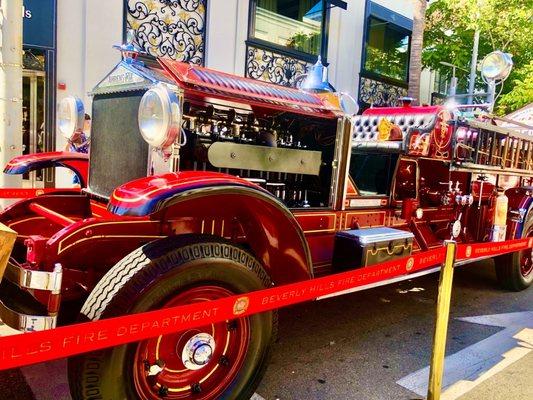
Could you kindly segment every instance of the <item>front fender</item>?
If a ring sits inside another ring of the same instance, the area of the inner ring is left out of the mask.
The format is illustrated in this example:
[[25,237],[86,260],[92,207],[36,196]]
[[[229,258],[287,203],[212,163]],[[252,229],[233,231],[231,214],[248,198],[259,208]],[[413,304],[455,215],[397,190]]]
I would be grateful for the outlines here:
[[184,171],[145,178],[130,182],[116,189],[111,197],[108,209],[118,215],[139,216],[146,216],[171,226],[175,235],[192,233],[209,234],[233,239],[247,245],[261,262],[275,283],[282,284],[308,279],[312,276],[312,266],[309,248],[304,233],[291,212],[278,199],[262,188],[245,180],[229,175],[211,172]]
[[[531,193],[533,193],[533,187],[523,187],[517,188],[508,189],[505,193],[509,200],[508,210],[508,232],[507,239],[516,239],[521,238],[525,227],[529,225],[531,220],[533,220],[533,197]],[[525,210],[524,218],[520,221],[517,220],[518,212],[521,210]]]
[[89,158],[87,154],[66,152],[48,152],[44,153],[36,153],[13,158],[5,167],[4,173],[12,175],[18,175],[45,168],[56,167],[63,167],[72,170],[79,178],[81,187],[86,187],[88,174]]

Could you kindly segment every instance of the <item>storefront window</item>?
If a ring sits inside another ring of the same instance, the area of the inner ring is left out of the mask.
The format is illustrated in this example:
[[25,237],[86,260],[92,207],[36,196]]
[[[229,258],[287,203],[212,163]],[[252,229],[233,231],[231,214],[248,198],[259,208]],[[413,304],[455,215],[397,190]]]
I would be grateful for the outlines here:
[[365,71],[384,77],[404,82],[407,82],[409,63],[409,56],[410,34],[409,32],[389,22],[384,21],[374,17],[369,17],[366,47],[366,54],[364,67]]
[[322,0],[252,0],[252,6],[255,5],[255,11],[251,34],[254,39],[258,39],[279,46],[314,55],[320,55],[322,39],[323,4]]

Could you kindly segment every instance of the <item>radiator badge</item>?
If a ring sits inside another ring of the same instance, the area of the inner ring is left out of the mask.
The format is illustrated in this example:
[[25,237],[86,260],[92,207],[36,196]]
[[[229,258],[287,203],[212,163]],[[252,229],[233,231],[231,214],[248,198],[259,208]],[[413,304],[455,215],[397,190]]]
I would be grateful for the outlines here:
[[241,297],[236,300],[234,305],[233,308],[233,314],[236,315],[240,315],[246,312],[249,306],[249,298],[247,297]]

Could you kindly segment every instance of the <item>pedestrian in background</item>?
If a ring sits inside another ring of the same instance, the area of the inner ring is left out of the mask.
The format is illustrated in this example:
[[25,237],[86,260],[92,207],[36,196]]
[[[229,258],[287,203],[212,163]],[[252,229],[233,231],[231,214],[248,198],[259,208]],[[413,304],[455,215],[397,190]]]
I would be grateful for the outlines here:
[[[84,124],[83,128],[76,131],[73,135],[68,141],[64,151],[68,152],[72,152],[88,154],[90,147],[90,137],[91,121],[91,117],[86,112],[84,119]],[[75,187],[79,187],[81,183],[78,176],[75,173],[72,182]]]
[[91,121],[91,117],[86,113],[84,119],[84,124],[83,128],[76,131],[70,139],[69,139],[64,151],[70,152],[74,152],[88,154],[90,145],[90,137]]

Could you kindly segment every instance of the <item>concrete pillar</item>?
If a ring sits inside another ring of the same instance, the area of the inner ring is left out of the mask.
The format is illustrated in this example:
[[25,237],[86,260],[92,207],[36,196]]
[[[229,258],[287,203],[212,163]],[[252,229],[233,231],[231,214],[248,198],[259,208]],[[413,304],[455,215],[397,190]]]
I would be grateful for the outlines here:
[[[0,53],[0,171],[14,157],[22,154],[22,68],[23,50],[22,46],[23,22],[23,0],[0,0],[0,22],[1,26]],[[0,187],[21,187],[21,176],[6,175],[0,172]]]

